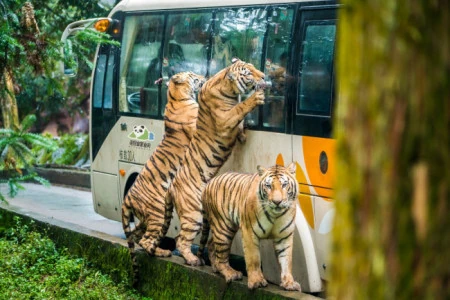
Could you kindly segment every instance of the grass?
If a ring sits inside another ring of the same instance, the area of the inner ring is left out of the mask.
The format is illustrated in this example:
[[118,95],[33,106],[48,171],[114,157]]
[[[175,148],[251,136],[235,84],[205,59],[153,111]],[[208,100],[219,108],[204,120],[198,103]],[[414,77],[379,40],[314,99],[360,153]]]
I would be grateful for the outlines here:
[[126,283],[116,283],[107,275],[103,274],[84,259],[69,256],[65,250],[56,249],[54,243],[47,237],[30,230],[28,226],[21,224],[17,218],[15,226],[0,233],[0,299],[150,299],[141,296]]

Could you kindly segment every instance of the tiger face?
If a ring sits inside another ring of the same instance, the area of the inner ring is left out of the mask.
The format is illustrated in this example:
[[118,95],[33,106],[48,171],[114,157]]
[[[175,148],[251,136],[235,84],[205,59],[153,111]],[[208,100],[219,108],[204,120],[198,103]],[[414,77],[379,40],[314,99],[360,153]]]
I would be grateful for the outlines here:
[[264,77],[264,73],[255,68],[252,64],[242,61],[238,59],[233,59],[233,64],[229,68],[227,74],[227,78],[234,84],[234,88],[238,94],[245,94],[253,90],[264,88],[265,84]]
[[261,178],[259,186],[259,198],[262,205],[270,209],[275,214],[283,212],[294,204],[298,194],[298,185],[295,179],[295,173],[296,165],[293,163],[287,167],[279,166],[275,166],[268,169],[258,166],[258,173]]
[[204,76],[196,74],[192,72],[186,71],[188,72],[181,72],[176,74],[172,76],[170,81],[169,84],[169,88],[171,88],[171,84],[173,84],[175,89],[179,89],[183,87],[183,86],[188,90],[192,91],[192,93],[198,92],[206,81],[206,79]]

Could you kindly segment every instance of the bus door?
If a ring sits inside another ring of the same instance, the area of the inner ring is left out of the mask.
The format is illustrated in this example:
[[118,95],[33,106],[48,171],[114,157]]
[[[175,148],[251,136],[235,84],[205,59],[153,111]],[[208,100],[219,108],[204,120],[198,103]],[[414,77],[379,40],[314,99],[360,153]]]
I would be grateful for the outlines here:
[[331,237],[330,233],[334,212],[332,197],[332,181],[334,177],[334,154],[335,142],[332,138],[332,119],[335,96],[334,91],[334,62],[336,42],[336,7],[331,6],[311,7],[304,6],[299,8],[297,17],[296,30],[297,51],[293,51],[293,66],[298,69],[292,71],[296,76],[296,82],[293,88],[295,95],[292,102],[293,122],[293,135],[292,139],[294,161],[298,162],[297,169],[297,177],[300,187],[300,194],[299,198],[300,206],[311,233],[320,274],[322,279],[327,279],[327,262],[326,258]]
[[[116,60],[117,47],[104,45],[99,48],[96,67],[94,73],[92,94],[91,117],[91,128],[90,137],[91,141],[92,177],[92,185],[99,187],[93,190],[94,207],[96,212],[111,219],[116,219],[120,218],[120,202],[118,198],[118,192],[116,172],[114,164],[107,164],[103,161],[114,161],[113,151],[104,151],[103,155],[98,155],[100,149],[117,120],[113,97],[115,97],[114,92],[115,81],[114,76],[117,67]],[[110,201],[102,201],[99,199],[107,199]]]

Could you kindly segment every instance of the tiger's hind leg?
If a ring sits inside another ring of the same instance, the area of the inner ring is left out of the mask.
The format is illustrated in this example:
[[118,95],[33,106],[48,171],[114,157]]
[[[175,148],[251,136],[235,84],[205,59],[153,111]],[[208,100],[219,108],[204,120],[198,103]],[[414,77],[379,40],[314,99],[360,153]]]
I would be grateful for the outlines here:
[[207,243],[208,238],[210,229],[209,223],[205,216],[205,212],[203,210],[203,221],[202,234],[199,247],[197,254],[197,256],[201,261],[202,265],[206,264],[205,263],[203,258],[205,247],[205,246]]
[[180,216],[180,230],[179,234],[176,239],[176,245],[180,253],[185,260],[186,264],[193,266],[198,266],[202,265],[201,259],[193,254],[191,250],[191,247],[195,238],[200,231],[202,226],[202,217],[201,212],[193,211],[189,217],[185,216]]
[[145,233],[140,240],[139,244],[148,254],[153,255],[159,257],[170,257],[172,253],[168,250],[160,248],[159,245],[161,238],[160,234],[162,226],[161,221],[154,222],[148,221]]
[[232,268],[229,263],[229,258],[231,249],[232,241],[236,232],[235,230],[229,230],[221,228],[221,232],[217,232],[217,228],[214,230],[213,228],[212,240],[210,248],[213,248],[212,255],[215,257],[211,263],[216,272],[220,272],[225,278],[226,282],[229,282],[242,279],[242,273]]

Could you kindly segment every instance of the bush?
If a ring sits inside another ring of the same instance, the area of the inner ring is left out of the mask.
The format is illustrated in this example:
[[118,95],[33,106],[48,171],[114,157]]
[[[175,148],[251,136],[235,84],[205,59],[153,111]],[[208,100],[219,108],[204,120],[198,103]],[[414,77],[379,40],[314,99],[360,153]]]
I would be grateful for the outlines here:
[[[53,138],[57,142],[57,147],[54,151],[38,145],[32,148],[32,151],[36,157],[36,165],[42,165],[46,164],[67,165],[81,167],[89,164],[89,138],[87,134],[65,134],[60,137]],[[52,138],[51,134],[44,134],[45,137]]]
[[89,262],[82,258],[70,257],[65,250],[58,250],[49,238],[38,233],[31,231],[27,225],[21,224],[20,220],[16,217],[16,223],[14,227],[0,233],[0,299],[148,299],[141,296],[134,290],[130,288],[124,283],[114,283],[111,278],[90,266]]

